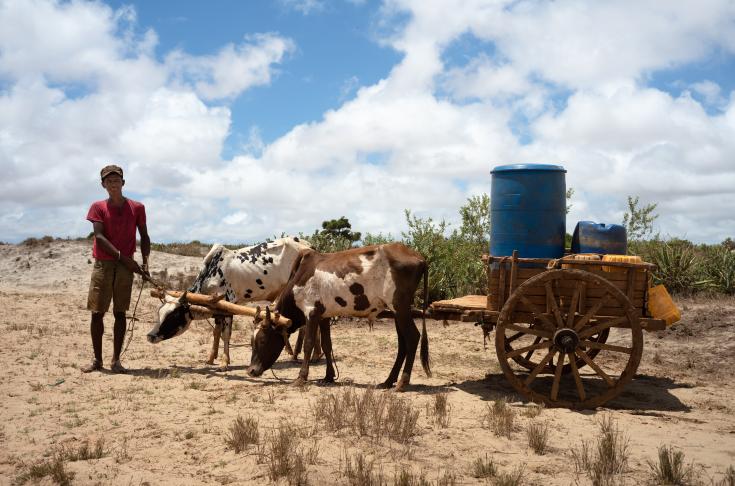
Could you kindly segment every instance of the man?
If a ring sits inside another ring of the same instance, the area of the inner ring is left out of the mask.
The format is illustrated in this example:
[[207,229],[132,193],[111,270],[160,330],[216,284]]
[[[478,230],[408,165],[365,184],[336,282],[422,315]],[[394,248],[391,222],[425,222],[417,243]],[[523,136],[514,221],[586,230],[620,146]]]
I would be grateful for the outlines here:
[[[133,273],[147,273],[150,241],[147,231],[145,209],[143,204],[124,197],[122,191],[124,184],[123,169],[116,165],[108,165],[101,170],[101,184],[109,195],[108,199],[94,202],[90,208],[86,219],[93,223],[94,235],[93,254],[95,261],[89,290],[87,308],[92,312],[90,328],[94,353],[94,359],[90,364],[82,367],[81,371],[86,373],[103,369],[102,340],[104,330],[103,318],[112,300],[114,318],[112,372],[123,373],[127,370],[120,364],[120,355],[126,330],[126,318],[125,314],[129,307],[132,289]],[[142,261],[142,267],[133,258],[136,248],[136,227],[140,234]]]

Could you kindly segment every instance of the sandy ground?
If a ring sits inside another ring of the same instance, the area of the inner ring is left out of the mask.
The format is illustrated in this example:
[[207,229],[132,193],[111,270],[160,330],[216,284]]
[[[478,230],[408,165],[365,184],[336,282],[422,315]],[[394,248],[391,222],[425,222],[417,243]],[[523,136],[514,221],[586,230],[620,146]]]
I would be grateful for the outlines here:
[[[679,301],[684,319],[669,330],[645,335],[645,348],[637,379],[603,409],[580,412],[549,408],[532,418],[531,405],[514,393],[500,370],[491,342],[485,350],[481,332],[470,324],[428,321],[434,377],[426,378],[418,364],[414,367],[413,384],[405,394],[378,391],[401,399],[418,414],[417,434],[407,442],[366,436],[349,429],[330,433],[317,418],[320,412],[319,398],[353,389],[359,394],[386,377],[397,350],[393,322],[380,320],[371,331],[363,321],[339,320],[332,331],[340,375],[336,386],[323,386],[315,381],[324,375],[323,362],[312,365],[309,386],[300,389],[288,384],[298,374],[298,366],[282,355],[274,371],[254,380],[243,371],[249,361],[251,321],[238,317],[233,335],[232,366],[226,373],[204,364],[211,340],[208,322],[198,321],[185,335],[154,346],[144,341],[159,303],[144,290],[137,313],[140,320],[123,360],[130,374],[80,373],[78,367],[91,359],[86,293],[91,269],[91,248],[87,241],[58,241],[33,247],[0,244],[0,329],[4,335],[0,362],[0,485],[20,481],[33,465],[43,464],[59,452],[102,441],[102,458],[67,462],[65,468],[74,474],[73,484],[243,484],[272,482],[267,459],[275,430],[290,425],[297,450],[307,457],[305,475],[311,484],[349,484],[346,462],[364,456],[390,485],[402,471],[435,483],[480,484],[487,480],[473,477],[473,463],[479,458],[492,460],[500,473],[523,469],[523,484],[553,485],[591,484],[586,475],[575,471],[574,450],[597,437],[600,418],[610,415],[629,442],[629,462],[623,478],[626,485],[647,482],[659,445],[672,445],[684,452],[687,463],[693,462],[697,477],[709,484],[735,463],[735,299],[699,299]],[[237,453],[224,441],[237,416],[258,418],[261,443]],[[481,420],[494,400],[509,399],[516,418],[510,439],[497,436]],[[196,273],[200,259],[153,252],[151,268],[171,275]],[[526,430],[530,423],[549,424],[549,450],[541,456],[529,448]],[[437,424],[431,409],[444,392],[448,400],[449,424]],[[106,367],[111,357],[111,318],[107,317],[104,347]]]

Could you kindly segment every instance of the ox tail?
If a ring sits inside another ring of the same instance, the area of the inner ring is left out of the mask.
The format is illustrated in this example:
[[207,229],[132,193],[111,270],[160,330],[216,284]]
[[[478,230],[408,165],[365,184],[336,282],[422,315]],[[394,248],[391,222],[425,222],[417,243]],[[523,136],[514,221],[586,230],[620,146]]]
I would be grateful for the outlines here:
[[430,367],[429,344],[426,327],[426,312],[429,298],[428,289],[428,264],[426,264],[424,269],[423,278],[423,295],[422,318],[422,333],[420,343],[420,357],[422,366],[427,377],[431,377],[432,373]]

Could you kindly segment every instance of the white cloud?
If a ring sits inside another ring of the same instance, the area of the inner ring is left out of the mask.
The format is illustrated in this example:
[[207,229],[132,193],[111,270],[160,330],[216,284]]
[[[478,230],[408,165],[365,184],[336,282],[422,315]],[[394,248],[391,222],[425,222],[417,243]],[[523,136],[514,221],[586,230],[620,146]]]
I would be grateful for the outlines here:
[[274,33],[248,35],[244,42],[237,46],[229,44],[222,48],[215,56],[193,56],[177,50],[167,56],[166,65],[180,82],[193,84],[198,94],[207,100],[212,100],[235,97],[251,87],[270,83],[274,64],[281,62],[286,54],[294,50],[293,42]]
[[[404,55],[383,79],[370,86],[347,85],[351,93],[342,105],[293,128],[272,143],[264,144],[257,127],[251,127],[245,144],[230,161],[220,156],[231,127],[230,102],[249,87],[271,83],[276,68],[296,48],[291,40],[276,34],[248,35],[242,43],[225,45],[211,55],[195,56],[182,51],[170,52],[162,63],[153,56],[156,32],[138,33],[134,9],[113,10],[98,3],[13,2],[0,0],[0,78],[10,86],[0,96],[0,239],[46,234],[86,234],[89,225],[83,220],[88,202],[103,196],[97,177],[98,168],[113,159],[126,163],[127,190],[147,203],[150,230],[154,240],[252,241],[282,233],[310,232],[325,219],[346,215],[358,231],[399,235],[405,227],[403,209],[411,209],[420,215],[457,221],[456,211],[469,195],[489,191],[491,167],[518,162],[563,164],[568,170],[567,183],[576,190],[569,226],[582,219],[619,223],[628,194],[640,195],[642,203],[659,202],[659,229],[665,234],[685,236],[700,241],[718,241],[730,235],[735,224],[735,95],[706,79],[688,83],[690,91],[675,96],[649,84],[653,72],[712,60],[714,55],[731,58],[735,49],[735,6],[729,1],[684,2],[462,1],[450,4],[443,0],[386,1],[376,22],[390,31],[379,40]],[[465,59],[446,59],[458,41],[470,39]],[[308,3],[289,4],[307,14],[319,8]],[[62,35],[49,33],[49,25],[58,25]]]

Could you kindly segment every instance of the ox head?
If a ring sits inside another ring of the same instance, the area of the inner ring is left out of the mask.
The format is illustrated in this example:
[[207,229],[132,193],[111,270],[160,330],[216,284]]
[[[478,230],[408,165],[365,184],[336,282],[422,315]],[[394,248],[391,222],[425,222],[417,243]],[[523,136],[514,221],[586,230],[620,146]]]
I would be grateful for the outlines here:
[[206,318],[212,314],[203,314],[198,310],[194,310],[187,300],[187,292],[184,292],[179,299],[166,295],[164,298],[163,304],[159,307],[156,324],[147,335],[147,340],[151,343],[155,343],[175,337],[185,332],[190,326],[192,320]]
[[251,361],[247,371],[250,376],[259,376],[274,364],[283,349],[288,343],[288,329],[286,325],[280,324],[271,318],[270,308],[266,307],[265,318],[255,328],[253,332]]

